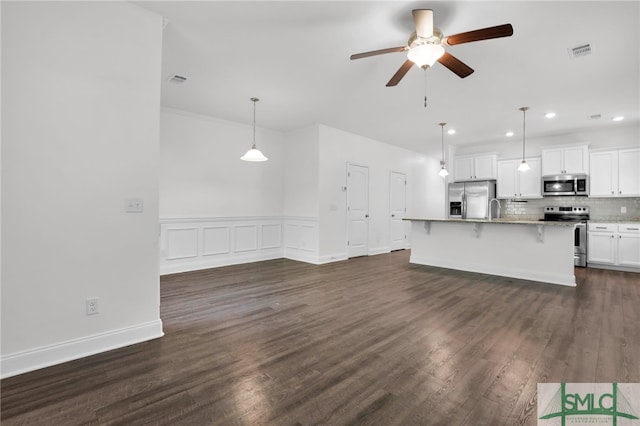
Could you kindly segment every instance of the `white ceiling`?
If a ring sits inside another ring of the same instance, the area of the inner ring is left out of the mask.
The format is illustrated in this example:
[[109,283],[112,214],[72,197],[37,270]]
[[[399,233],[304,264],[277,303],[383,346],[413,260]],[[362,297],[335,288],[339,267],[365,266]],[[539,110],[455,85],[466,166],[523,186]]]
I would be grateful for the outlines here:
[[[420,152],[437,152],[440,146],[440,121],[458,132],[445,138],[448,144],[461,145],[502,141],[507,130],[516,131],[515,141],[521,140],[522,114],[517,108],[527,105],[527,137],[565,133],[591,127],[629,125],[640,120],[640,1],[535,1],[461,2],[406,1],[283,1],[173,1],[137,3],[169,19],[164,32],[162,102],[163,106],[250,124],[253,119],[252,97],[259,97],[256,116],[258,126],[284,131],[320,123]],[[396,88],[384,86],[406,58],[405,53],[394,53],[351,61],[350,54],[405,45],[413,27],[411,9],[428,8],[434,9],[434,25],[447,35],[511,22],[514,36],[448,47],[447,51],[475,69],[475,73],[463,80],[438,63],[425,72],[414,66]],[[567,49],[585,43],[592,43],[593,54],[573,60]],[[187,83],[178,84],[168,81],[172,73],[188,77]],[[553,120],[543,118],[548,110],[558,113]],[[616,115],[626,116],[622,124],[610,121]],[[602,114],[601,120],[588,120],[592,114]],[[428,104],[424,109],[425,79]]]

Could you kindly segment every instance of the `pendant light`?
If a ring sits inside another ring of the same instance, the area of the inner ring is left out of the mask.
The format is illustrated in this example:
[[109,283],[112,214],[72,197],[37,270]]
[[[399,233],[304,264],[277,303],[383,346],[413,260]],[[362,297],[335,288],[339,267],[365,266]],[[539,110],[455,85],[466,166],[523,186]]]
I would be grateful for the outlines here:
[[259,162],[266,161],[269,159],[264,156],[262,152],[256,148],[255,138],[256,124],[255,118],[256,104],[260,99],[253,97],[249,99],[254,103],[253,120],[253,142],[252,147],[246,154],[241,157],[241,160],[245,161],[254,162]]
[[523,112],[523,122],[522,147],[523,151],[522,160],[518,168],[518,171],[523,172],[530,170],[530,168],[525,159],[525,131],[526,111],[530,108],[528,107],[522,107],[518,109]]
[[444,144],[444,127],[447,123],[438,123],[441,127],[441,133],[442,149],[442,153],[441,168],[439,172],[439,175],[443,178],[444,178],[449,174],[447,170],[446,169],[445,157]]

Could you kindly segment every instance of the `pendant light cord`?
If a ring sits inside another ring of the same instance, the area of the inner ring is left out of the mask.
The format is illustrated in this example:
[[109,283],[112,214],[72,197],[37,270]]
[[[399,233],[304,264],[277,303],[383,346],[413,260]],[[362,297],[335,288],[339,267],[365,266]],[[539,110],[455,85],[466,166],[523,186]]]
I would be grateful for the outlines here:
[[441,127],[441,134],[442,152],[442,161],[443,165],[445,164],[445,160],[444,141],[444,126],[447,124],[445,123],[439,123],[439,124]]
[[522,107],[521,109],[523,112],[523,162],[525,159],[525,146],[526,122],[526,109],[527,111],[528,107]]
[[260,100],[259,99],[254,97],[250,99],[252,100],[254,105],[253,112],[253,142],[252,149],[256,149],[255,139],[256,127],[256,102]]

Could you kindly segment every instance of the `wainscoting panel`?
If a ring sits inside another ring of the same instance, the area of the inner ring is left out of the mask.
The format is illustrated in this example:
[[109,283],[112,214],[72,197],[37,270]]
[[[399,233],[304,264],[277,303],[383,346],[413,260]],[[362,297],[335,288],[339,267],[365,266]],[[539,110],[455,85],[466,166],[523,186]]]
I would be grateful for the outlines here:
[[197,247],[198,243],[198,237],[197,228],[193,227],[183,227],[179,228],[168,229],[166,237],[167,241],[167,250],[166,255],[169,260],[189,258],[193,258],[198,255],[198,251]]
[[262,226],[261,249],[280,248],[282,245],[282,224],[266,224]]
[[286,258],[316,264],[320,263],[318,253],[318,218],[292,217],[196,217],[194,218],[161,218],[160,252],[160,271],[161,275],[279,258]]
[[257,225],[235,225],[234,228],[234,232],[235,252],[251,251],[256,250],[258,246],[257,237],[258,237],[257,230]]
[[318,220],[315,218],[291,217],[284,218],[285,240],[284,257],[290,259],[316,264],[320,263],[319,255],[318,232]]
[[203,226],[202,230],[203,234],[203,249],[202,254],[205,256],[211,255],[226,254],[230,252],[230,231],[229,226],[223,225],[219,226]]

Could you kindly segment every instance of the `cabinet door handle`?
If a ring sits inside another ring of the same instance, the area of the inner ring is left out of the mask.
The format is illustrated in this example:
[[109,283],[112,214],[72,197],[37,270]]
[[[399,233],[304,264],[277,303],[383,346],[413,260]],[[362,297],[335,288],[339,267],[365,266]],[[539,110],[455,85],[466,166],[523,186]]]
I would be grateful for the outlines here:
[[626,228],[626,230],[640,230],[640,228]]
[[596,229],[608,229],[605,227],[600,227],[596,226]]

